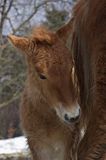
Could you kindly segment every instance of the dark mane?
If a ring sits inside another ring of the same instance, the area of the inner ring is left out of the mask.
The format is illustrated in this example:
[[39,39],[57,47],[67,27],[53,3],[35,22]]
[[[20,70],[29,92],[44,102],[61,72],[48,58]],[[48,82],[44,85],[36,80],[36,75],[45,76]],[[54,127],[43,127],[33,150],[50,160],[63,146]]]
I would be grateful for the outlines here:
[[[106,127],[103,128],[103,132],[101,134],[100,126],[100,122],[102,125],[106,125],[106,119],[104,118],[106,115],[106,1],[104,0],[80,0],[74,8],[73,13],[74,20],[73,24],[72,45],[72,49],[74,57],[76,70],[78,78],[80,90],[80,96],[82,109],[83,111],[84,119],[87,119],[87,131],[83,140],[81,143],[81,147],[79,147],[79,160],[82,160],[83,158],[93,160],[97,157],[100,157],[97,159],[101,160],[100,156],[101,157],[103,157],[105,152],[106,152],[106,147],[105,148],[100,145],[103,144],[106,146],[106,131]],[[93,133],[97,137],[93,138]],[[87,147],[92,149],[88,151]],[[98,135],[100,134],[101,136]]]

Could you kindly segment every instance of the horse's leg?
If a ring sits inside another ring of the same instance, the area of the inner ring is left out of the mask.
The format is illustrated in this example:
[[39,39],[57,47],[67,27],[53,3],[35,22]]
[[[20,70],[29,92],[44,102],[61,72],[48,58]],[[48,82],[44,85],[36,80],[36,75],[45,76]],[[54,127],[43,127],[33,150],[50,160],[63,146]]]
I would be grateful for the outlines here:
[[[80,144],[78,151],[78,160],[106,160],[106,122],[105,124],[100,120],[98,124],[95,120],[94,120],[89,123],[89,124],[86,132],[83,139]],[[102,120],[102,117],[101,118]]]

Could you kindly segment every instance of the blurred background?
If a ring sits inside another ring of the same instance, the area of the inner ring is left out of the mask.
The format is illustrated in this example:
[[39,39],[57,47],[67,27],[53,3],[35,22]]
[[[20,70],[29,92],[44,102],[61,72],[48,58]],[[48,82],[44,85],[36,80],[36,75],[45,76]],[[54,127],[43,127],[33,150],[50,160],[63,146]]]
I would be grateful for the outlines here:
[[71,15],[71,11],[72,7],[76,0],[0,0],[0,139],[5,139],[17,137],[22,136],[22,132],[20,128],[19,111],[20,96],[23,89],[26,75],[26,67],[24,59],[24,57],[9,44],[7,40],[7,35],[11,33],[17,35],[25,35],[30,33],[32,27],[37,26],[41,24],[48,26],[51,29],[56,30],[66,23],[70,17]]

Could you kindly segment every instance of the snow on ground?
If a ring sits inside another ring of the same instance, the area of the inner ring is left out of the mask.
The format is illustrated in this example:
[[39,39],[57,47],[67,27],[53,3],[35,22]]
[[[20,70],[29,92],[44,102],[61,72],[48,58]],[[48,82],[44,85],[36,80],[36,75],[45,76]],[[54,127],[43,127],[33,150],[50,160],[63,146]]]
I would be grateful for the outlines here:
[[4,155],[5,156],[11,156],[13,154],[15,156],[20,156],[18,155],[24,156],[29,154],[27,142],[25,137],[21,136],[23,137],[14,138],[5,140],[0,140],[0,157]]

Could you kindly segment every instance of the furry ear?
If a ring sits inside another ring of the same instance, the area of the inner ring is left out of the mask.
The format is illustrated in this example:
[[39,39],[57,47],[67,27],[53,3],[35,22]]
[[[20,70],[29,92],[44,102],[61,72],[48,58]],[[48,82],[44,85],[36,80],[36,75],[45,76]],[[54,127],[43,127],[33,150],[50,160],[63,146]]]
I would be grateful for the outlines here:
[[20,37],[13,35],[9,35],[8,38],[13,45],[17,48],[24,52],[28,51],[29,50],[30,40],[28,38]]
[[56,32],[61,39],[66,43],[67,43],[67,41],[70,37],[72,31],[73,23],[73,18],[70,18],[72,19],[68,22],[66,23],[68,24],[66,24],[62,27]]

